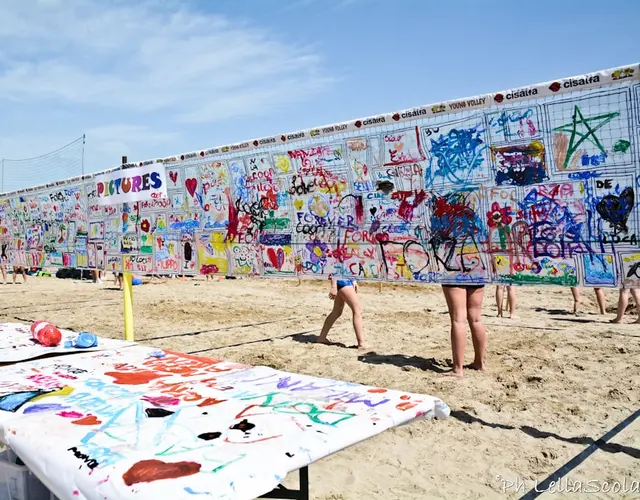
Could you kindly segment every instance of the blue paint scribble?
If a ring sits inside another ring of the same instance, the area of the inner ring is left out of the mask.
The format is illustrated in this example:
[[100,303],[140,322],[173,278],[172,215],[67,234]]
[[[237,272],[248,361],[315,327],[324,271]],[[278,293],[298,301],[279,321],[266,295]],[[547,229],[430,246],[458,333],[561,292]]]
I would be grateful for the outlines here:
[[205,495],[209,496],[212,495],[208,492],[197,492],[193,490],[193,489],[189,487],[185,487],[184,490],[185,491],[190,494],[193,495]]
[[426,173],[425,179],[427,186],[431,185],[436,177],[440,176],[446,181],[457,183],[465,183],[473,177],[476,171],[480,169],[484,161],[484,152],[487,146],[481,137],[485,130],[475,127],[466,129],[452,129],[445,135],[441,134],[439,138],[431,140],[430,152],[431,156],[430,163]]
[[568,177],[571,179],[578,180],[587,180],[591,178],[596,178],[601,176],[603,172],[583,171],[581,172],[573,172],[569,173]]
[[31,414],[38,413],[56,411],[60,411],[69,408],[69,406],[60,404],[34,404],[24,410],[24,414]]

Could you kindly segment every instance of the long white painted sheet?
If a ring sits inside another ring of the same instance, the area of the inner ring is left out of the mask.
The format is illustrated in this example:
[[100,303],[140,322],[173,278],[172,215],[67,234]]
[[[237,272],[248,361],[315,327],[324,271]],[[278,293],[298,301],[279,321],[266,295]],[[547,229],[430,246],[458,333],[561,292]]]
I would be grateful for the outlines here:
[[289,373],[266,367],[257,367],[135,346],[124,349],[44,359],[0,368],[0,438],[15,451],[35,474],[61,499],[82,500],[146,498],[189,499],[198,498],[253,499],[275,488],[291,472],[386,430],[419,418],[448,417],[450,408],[438,398]]

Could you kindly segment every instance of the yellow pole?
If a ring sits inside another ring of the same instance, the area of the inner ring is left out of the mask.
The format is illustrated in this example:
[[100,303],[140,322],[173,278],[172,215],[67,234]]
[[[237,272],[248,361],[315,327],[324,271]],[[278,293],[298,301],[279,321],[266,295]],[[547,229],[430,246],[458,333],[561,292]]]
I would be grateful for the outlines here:
[[124,320],[125,340],[130,341],[134,341],[134,328],[133,313],[132,290],[132,275],[129,273],[124,273],[123,278],[124,302]]

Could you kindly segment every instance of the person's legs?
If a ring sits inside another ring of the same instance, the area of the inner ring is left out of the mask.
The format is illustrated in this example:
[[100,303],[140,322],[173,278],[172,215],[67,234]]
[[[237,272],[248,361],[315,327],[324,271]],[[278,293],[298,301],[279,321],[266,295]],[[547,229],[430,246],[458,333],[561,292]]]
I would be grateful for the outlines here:
[[496,288],[496,301],[498,313],[497,314],[498,317],[503,317],[503,308],[504,290],[504,286],[502,285],[497,285]]
[[27,277],[26,268],[24,267],[21,268],[21,272],[23,279],[23,283],[26,283],[27,281]]
[[451,327],[450,335],[451,337],[453,364],[453,370],[447,375],[462,377],[463,373],[464,355],[466,340],[467,304],[466,303],[467,297],[466,290],[460,287],[456,287],[442,286],[449,312]]
[[5,266],[4,264],[0,264],[0,269],[2,274],[3,284],[3,285],[6,284],[6,271]]
[[508,307],[510,314],[510,318],[515,318],[517,317],[515,313],[516,307],[516,290],[515,286],[507,286],[508,306]]
[[357,348],[362,349],[367,347],[364,338],[362,312],[362,308],[357,294],[353,286],[346,286],[338,291],[338,297],[341,297],[344,302],[349,306],[352,311],[352,317],[353,325],[357,341]]
[[323,343],[327,343],[327,336],[329,331],[335,322],[341,315],[343,311],[345,303],[341,295],[342,294],[338,294],[334,300],[333,308],[330,314],[326,318],[319,336],[317,342]]
[[477,370],[484,370],[485,366],[486,336],[486,331],[482,319],[482,308],[484,288],[467,288],[466,294],[467,319],[470,327],[475,354],[474,361],[469,367]]
[[630,292],[634,300],[636,309],[636,313],[638,316],[637,320],[633,323],[637,323],[640,324],[640,289],[636,288],[631,288]]
[[579,288],[575,287],[571,287],[571,290],[573,297],[574,302],[573,307],[573,314],[577,314],[579,305],[581,304],[581,299],[580,292]]
[[606,299],[604,290],[601,288],[594,288],[599,309],[599,314],[603,315],[606,314]]
[[619,293],[619,297],[617,309],[617,313],[616,318],[610,321],[612,323],[621,323],[625,313],[628,302],[630,291],[629,289],[620,289]]
[[13,284],[16,284],[18,270],[19,268],[15,266],[13,268],[12,280]]

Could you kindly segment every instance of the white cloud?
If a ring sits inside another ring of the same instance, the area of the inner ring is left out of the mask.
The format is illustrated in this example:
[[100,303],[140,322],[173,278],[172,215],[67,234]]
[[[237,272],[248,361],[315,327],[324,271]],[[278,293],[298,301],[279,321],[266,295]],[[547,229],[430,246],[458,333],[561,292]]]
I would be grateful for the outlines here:
[[123,110],[131,114],[154,112],[172,113],[175,119],[191,122],[211,122],[240,115],[257,115],[295,103],[333,83],[320,58],[311,48],[290,43],[264,29],[218,15],[199,12],[160,1],[133,3],[111,0],[77,0],[64,2],[57,0],[0,2],[0,44],[3,50],[0,56],[0,100],[78,105],[104,111]]

